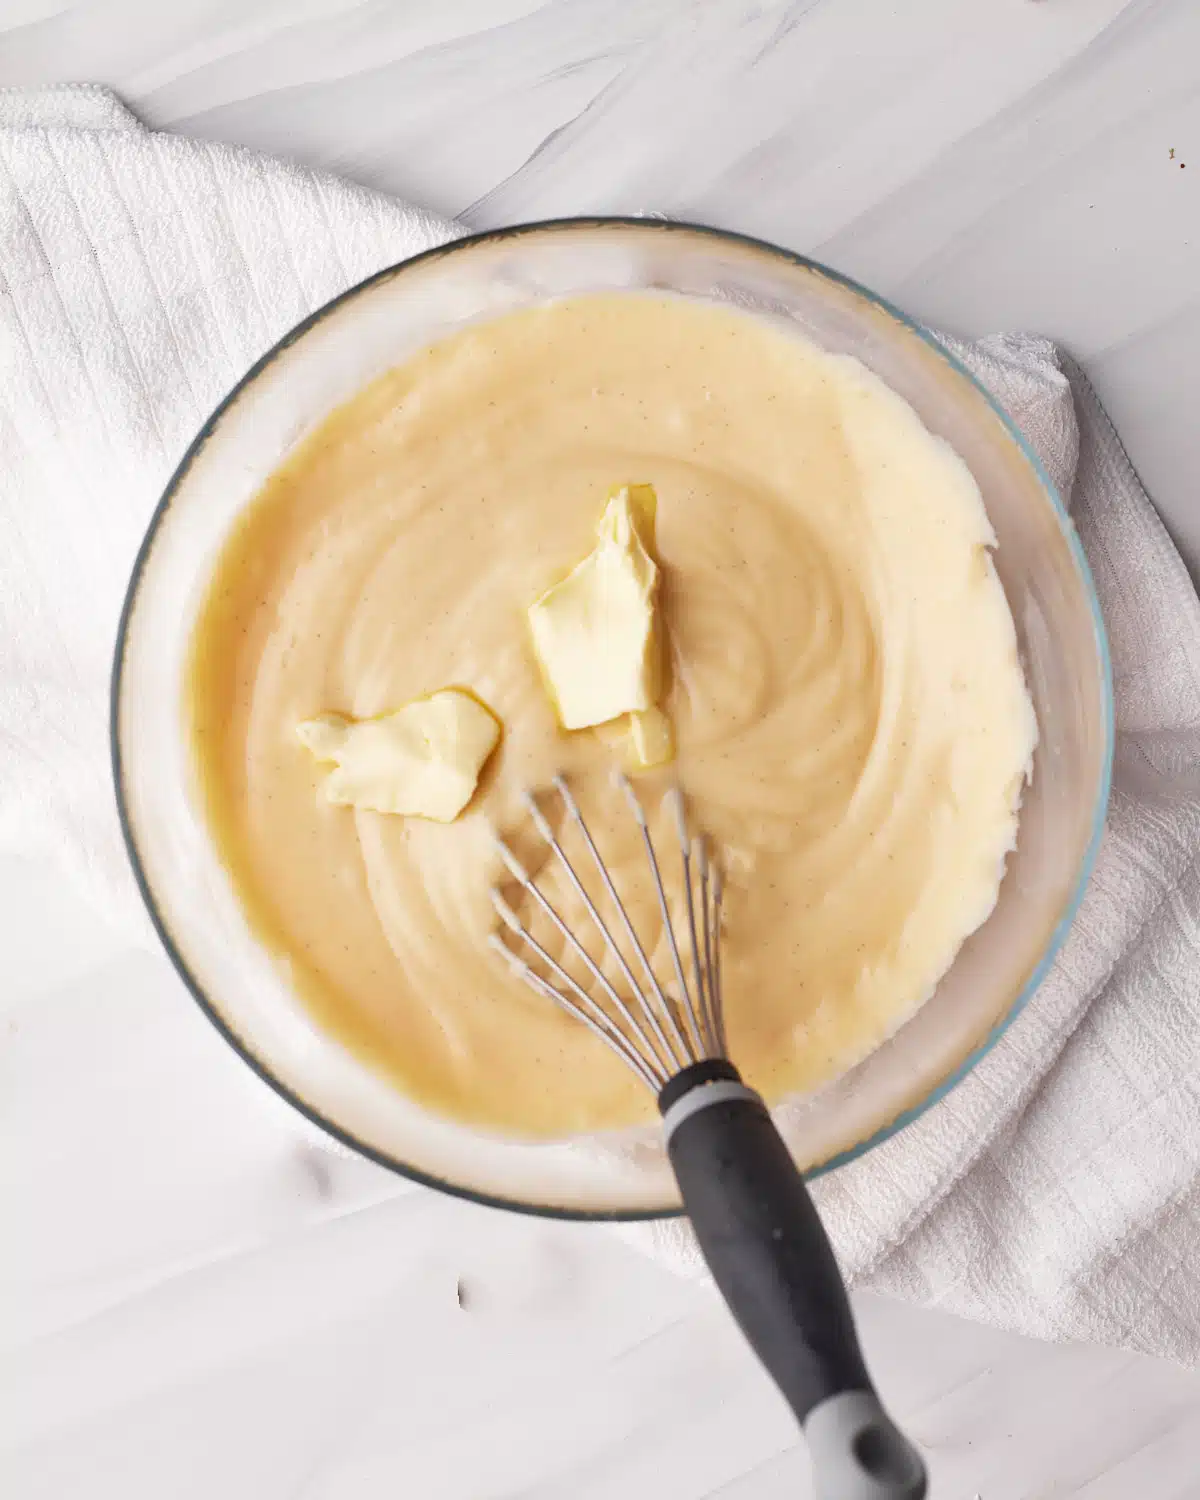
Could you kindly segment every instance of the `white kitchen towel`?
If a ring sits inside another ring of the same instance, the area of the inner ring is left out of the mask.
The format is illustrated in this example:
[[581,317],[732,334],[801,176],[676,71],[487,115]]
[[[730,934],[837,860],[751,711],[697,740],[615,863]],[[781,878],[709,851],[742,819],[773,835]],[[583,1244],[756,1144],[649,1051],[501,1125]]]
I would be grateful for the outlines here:
[[[1115,796],[1096,872],[1067,945],[1038,994],[998,1046],[949,1097],[890,1142],[816,1184],[816,1196],[841,1258],[856,1282],[1038,1336],[1095,1338],[1193,1362],[1200,1356],[1200,1274],[1192,1270],[1200,1232],[1200,603],[1087,381],[1043,339],[998,336],[955,348],[1019,421],[1071,503],[1107,618],[1114,656],[1118,739]],[[107,766],[107,689],[113,634],[127,575],[152,507],[180,454],[211,407],[259,354],[304,314],[372,270],[455,235],[455,226],[346,183],[240,150],[147,132],[104,90],[71,88],[0,94],[0,849],[50,851],[70,865],[113,918],[148,936],[117,833]],[[683,1268],[696,1265],[686,1228],[670,1223],[641,1233],[640,1241]]]

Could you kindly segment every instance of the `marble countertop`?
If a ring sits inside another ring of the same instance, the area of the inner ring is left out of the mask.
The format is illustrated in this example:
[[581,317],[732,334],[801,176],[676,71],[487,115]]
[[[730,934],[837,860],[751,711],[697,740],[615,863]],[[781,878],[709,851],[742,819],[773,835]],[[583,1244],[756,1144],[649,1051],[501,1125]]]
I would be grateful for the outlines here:
[[[604,1230],[528,1221],[440,1198],[327,1149],[231,1057],[158,956],[125,949],[47,867],[0,859],[0,1190],[0,1490],[23,1500],[339,1500],[396,1493],[435,1500],[594,1500],[654,1494],[666,1500],[772,1500],[809,1494],[805,1457],[786,1412],[707,1289],[678,1280]],[[659,211],[759,233],[837,265],[931,323],[963,333],[1024,327],[1056,337],[1087,367],[1194,572],[1200,569],[1200,425],[1193,419],[1200,326],[1200,4],[1193,0],[812,0],[547,0],[188,0],[8,0],[0,9],[0,86],[87,79],[114,85],[149,124],[294,155],[482,226],[566,212]],[[1200,1375],[1115,1351],[1041,1344],[867,1296],[858,1308],[881,1383],[932,1459],[935,1500],[1196,1500],[1200,1487]]]

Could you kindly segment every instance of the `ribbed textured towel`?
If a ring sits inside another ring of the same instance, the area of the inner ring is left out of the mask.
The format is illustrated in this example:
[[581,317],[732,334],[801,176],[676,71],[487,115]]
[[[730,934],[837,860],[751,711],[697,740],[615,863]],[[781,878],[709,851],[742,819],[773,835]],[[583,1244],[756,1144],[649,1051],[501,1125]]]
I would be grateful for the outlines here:
[[[1037,996],[992,1053],[947,1099],[896,1138],[816,1185],[817,1198],[843,1262],[856,1282],[1039,1336],[1096,1338],[1194,1362],[1200,1352],[1200,1290],[1192,1263],[1200,1221],[1200,603],[1086,379],[1044,339],[995,337],[955,348],[1025,429],[1071,504],[1111,631],[1117,700],[1117,772],[1111,815],[1094,878],[1066,947]],[[148,935],[120,846],[109,780],[106,731],[109,659],[123,588],[148,517],[175,461],[209,410],[252,361],[293,323],[338,291],[383,265],[454,236],[454,225],[346,183],[244,151],[147,132],[103,89],[0,93],[0,847],[52,852],[72,867],[113,917]],[[697,1264],[684,1226],[668,1223],[638,1238],[682,1267]]]

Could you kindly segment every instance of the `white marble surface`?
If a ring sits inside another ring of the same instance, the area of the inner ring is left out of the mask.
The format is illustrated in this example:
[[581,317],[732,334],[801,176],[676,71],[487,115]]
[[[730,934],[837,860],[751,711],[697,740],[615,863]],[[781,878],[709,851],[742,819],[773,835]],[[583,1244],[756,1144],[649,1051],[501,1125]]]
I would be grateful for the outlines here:
[[[706,1290],[679,1282],[600,1230],[536,1223],[452,1203],[325,1150],[227,1052],[158,957],[123,950],[45,867],[0,861],[0,1419],[0,1492],[27,1500],[149,1500],[161,1497],[334,1500],[389,1494],[449,1500],[587,1500],[619,1496],[761,1500],[808,1494],[804,1458],[783,1408]],[[838,264],[929,320],[966,332],[1025,326],[1055,335],[1086,363],[1193,568],[1200,562],[1200,445],[1193,350],[1200,341],[1200,4],[1195,0],[800,0],[787,6],[718,0],[425,0],[0,1],[0,85],[88,78],[113,84],[150,123],[297,155],[482,225],[573,211],[661,210],[763,234]],[[1200,1375],[1113,1351],[1045,1346],[867,1297],[859,1310],[881,1381],[931,1456],[936,1500],[1192,1500],[1200,1494]]]

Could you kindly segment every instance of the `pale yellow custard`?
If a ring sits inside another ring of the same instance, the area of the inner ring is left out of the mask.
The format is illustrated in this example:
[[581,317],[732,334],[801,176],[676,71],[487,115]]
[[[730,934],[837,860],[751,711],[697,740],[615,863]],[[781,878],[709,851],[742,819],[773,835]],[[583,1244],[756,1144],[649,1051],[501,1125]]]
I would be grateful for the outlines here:
[[[568,734],[558,726],[533,647],[527,609],[588,557],[606,497],[623,484],[653,485],[667,668],[659,701],[674,734],[675,761],[638,781],[645,802],[676,777],[728,870],[723,982],[732,1056],[770,1099],[824,1084],[877,1045],[920,1005],[995,899],[1036,734],[1008,608],[987,551],[994,538],[971,474],[904,403],[859,365],[739,311],[646,294],[606,294],[568,300],[477,324],[409,359],[331,415],[266,484],[225,547],[196,627],[187,709],[208,821],[249,920],[320,1024],[426,1105],[456,1118],[523,1135],[561,1135],[650,1117],[651,1098],[585,1029],[524,987],[487,948],[498,863],[488,829],[497,827],[531,850],[520,794],[567,772],[638,915],[655,937],[637,833],[607,777],[617,755],[608,726]],[[327,713],[369,720],[451,685],[475,694],[504,726],[473,799],[452,824],[334,805],[321,792],[324,769],[297,739],[297,726]]]

